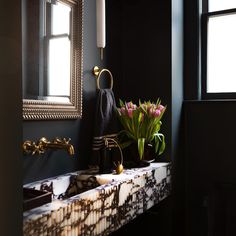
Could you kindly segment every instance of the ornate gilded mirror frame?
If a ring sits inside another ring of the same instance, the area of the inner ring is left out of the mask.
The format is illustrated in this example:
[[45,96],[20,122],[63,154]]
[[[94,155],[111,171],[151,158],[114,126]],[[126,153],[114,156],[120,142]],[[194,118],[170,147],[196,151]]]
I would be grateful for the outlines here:
[[71,33],[71,63],[72,61],[71,71],[70,102],[59,102],[40,100],[23,99],[23,120],[36,120],[59,119],[74,119],[82,117],[82,85],[83,63],[83,14],[84,0],[58,0],[67,4],[69,4],[72,8],[72,27],[73,29]]

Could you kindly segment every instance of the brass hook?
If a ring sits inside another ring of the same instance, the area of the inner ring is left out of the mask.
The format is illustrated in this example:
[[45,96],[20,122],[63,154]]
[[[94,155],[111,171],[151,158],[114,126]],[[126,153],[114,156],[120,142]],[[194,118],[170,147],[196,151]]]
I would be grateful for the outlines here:
[[109,74],[110,78],[110,89],[114,88],[113,87],[113,77],[111,71],[107,69],[105,69],[99,70],[101,69],[97,66],[94,66],[93,70],[93,74],[96,76],[97,82],[97,89],[100,89],[100,79],[101,75],[103,72],[107,72]]

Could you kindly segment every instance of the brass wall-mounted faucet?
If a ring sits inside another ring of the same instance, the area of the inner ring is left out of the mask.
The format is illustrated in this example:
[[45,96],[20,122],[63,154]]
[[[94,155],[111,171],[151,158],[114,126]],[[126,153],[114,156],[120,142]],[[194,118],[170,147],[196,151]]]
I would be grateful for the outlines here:
[[74,149],[73,145],[69,143],[71,139],[70,138],[66,140],[65,138],[61,139],[59,138],[55,138],[52,142],[48,141],[45,137],[43,137],[36,143],[32,141],[28,140],[26,140],[23,144],[23,150],[24,154],[29,154],[33,155],[38,154],[43,154],[48,149],[66,149],[69,155],[74,155]]

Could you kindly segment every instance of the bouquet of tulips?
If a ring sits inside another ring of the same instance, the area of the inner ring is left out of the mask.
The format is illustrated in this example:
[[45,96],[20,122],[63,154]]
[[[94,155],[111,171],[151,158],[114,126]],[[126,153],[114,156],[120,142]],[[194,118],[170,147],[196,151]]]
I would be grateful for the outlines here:
[[120,100],[120,106],[117,110],[119,119],[123,128],[119,135],[123,141],[121,141],[121,147],[124,148],[128,146],[133,143],[137,143],[137,146],[140,159],[141,160],[143,156],[144,152],[145,144],[151,144],[154,148],[156,154],[161,155],[165,149],[165,136],[160,132],[161,124],[162,124],[161,119],[167,107],[162,105],[159,98],[156,103],[148,102],[144,101],[144,102],[139,101],[139,105],[138,106],[131,101],[127,103]]

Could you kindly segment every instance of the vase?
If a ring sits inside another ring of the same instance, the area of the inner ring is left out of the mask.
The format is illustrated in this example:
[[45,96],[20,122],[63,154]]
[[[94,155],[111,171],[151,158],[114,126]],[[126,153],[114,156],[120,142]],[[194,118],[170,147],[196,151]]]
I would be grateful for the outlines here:
[[151,162],[153,162],[155,159],[155,154],[154,147],[150,144],[149,143],[145,143],[144,148],[144,153],[142,159],[140,159],[138,151],[138,147],[137,143],[134,143],[132,144],[123,150],[124,158],[124,167],[127,168],[136,168],[149,166]]

